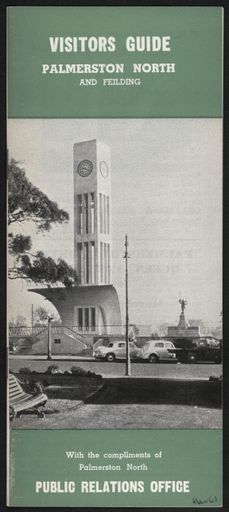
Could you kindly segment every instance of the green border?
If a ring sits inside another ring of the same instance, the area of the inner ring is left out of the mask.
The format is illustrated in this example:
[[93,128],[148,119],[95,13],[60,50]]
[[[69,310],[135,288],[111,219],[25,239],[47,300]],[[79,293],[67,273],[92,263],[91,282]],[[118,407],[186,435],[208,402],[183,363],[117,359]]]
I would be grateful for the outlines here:
[[[59,507],[63,506],[76,507],[166,507],[170,506],[181,507],[218,507],[222,505],[222,430],[153,430],[143,429],[141,430],[11,430],[11,493],[10,506],[18,506]],[[130,493],[121,492],[111,493],[81,493],[81,481],[98,481],[100,490],[105,480],[126,481],[144,481],[144,492]],[[76,486],[76,494],[35,493],[35,480],[42,481],[74,481]],[[151,493],[150,482],[154,480],[184,480],[190,482],[190,493]],[[79,463],[105,465],[111,463],[116,466],[120,465],[122,470],[102,471],[79,471]],[[104,458],[104,453],[126,453],[151,453],[151,458],[124,458],[120,461],[116,458]],[[81,451],[85,458],[67,459],[65,451]],[[136,465],[146,464],[148,470],[143,469],[130,471],[126,469],[127,462]],[[87,458],[86,454],[91,451],[99,453],[99,458]],[[154,457],[161,451],[162,457]]]
[[[8,116],[14,118],[43,118],[150,117],[222,117],[222,27],[223,9],[219,7],[8,7]],[[100,36],[114,36],[116,40],[116,52],[52,53],[49,46],[49,36]],[[50,64],[70,64],[120,63],[124,64],[124,74],[41,74],[43,63]],[[125,46],[126,37],[130,35],[134,37],[138,35],[171,35],[171,52],[127,52]],[[176,73],[133,73],[133,63],[176,63]],[[141,78],[141,85],[123,86],[104,86],[102,82],[103,78]],[[98,85],[80,86],[80,79],[96,78]]]

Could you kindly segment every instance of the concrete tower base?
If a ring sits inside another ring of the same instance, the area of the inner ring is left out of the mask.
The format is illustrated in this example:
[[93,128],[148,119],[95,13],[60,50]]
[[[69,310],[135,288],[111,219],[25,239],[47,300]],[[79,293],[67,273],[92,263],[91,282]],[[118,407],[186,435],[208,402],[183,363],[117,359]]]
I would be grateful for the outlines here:
[[[102,285],[84,286],[73,287],[69,289],[65,288],[55,288],[31,289],[30,291],[37,293],[43,296],[53,304],[57,310],[61,318],[63,325],[70,328],[86,334],[92,334],[96,335],[105,334],[121,334],[122,324],[121,319],[121,315],[118,296],[116,290],[113,285]],[[79,317],[82,318],[82,322],[79,326]],[[93,320],[90,313],[93,312]],[[85,317],[87,322],[85,324]]]

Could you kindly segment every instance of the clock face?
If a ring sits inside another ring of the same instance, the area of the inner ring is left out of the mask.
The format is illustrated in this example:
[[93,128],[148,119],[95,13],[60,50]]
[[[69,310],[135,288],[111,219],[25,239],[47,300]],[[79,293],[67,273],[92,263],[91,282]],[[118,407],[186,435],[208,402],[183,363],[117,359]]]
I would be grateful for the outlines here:
[[101,161],[100,164],[100,172],[103,177],[103,178],[107,178],[109,173],[109,168],[106,162],[105,161]]
[[82,160],[78,165],[77,169],[78,173],[81,177],[88,177],[91,173],[93,169],[93,165],[91,161],[89,160]]

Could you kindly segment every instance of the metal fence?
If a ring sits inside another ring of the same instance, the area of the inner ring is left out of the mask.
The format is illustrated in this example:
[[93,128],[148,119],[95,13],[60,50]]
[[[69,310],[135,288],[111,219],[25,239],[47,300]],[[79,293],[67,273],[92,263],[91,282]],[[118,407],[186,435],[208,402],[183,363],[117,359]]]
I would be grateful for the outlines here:
[[[75,335],[77,334],[79,338],[84,338],[88,336],[103,335],[114,335],[118,334],[125,335],[125,325],[117,324],[96,325],[92,328],[80,327],[77,325],[72,326],[56,325],[51,322],[51,328],[53,333],[59,334],[65,332],[66,330],[71,331]],[[9,326],[9,337],[31,337],[39,335],[47,330],[48,326],[49,325],[45,324],[33,326]],[[137,335],[150,335],[152,332],[151,325],[147,324],[143,324],[135,326],[131,324],[129,326],[129,332],[133,332]]]
[[38,335],[43,332],[47,329],[47,325],[42,325],[40,326],[33,326],[35,327],[27,326],[10,326],[9,329],[9,337],[25,337],[34,336]]

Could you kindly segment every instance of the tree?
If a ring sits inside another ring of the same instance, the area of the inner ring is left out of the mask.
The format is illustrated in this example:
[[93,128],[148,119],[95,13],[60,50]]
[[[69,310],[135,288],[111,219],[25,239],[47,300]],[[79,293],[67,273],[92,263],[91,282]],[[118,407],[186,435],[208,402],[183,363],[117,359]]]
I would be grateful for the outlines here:
[[157,331],[155,331],[151,333],[151,338],[154,339],[158,339],[159,335]]
[[65,222],[69,220],[69,216],[67,212],[61,209],[59,209],[57,204],[51,200],[28,180],[24,170],[20,168],[15,160],[11,159],[8,171],[8,219],[9,225],[16,222],[33,221],[39,229],[45,231],[49,230],[52,224]]
[[9,323],[9,327],[13,327],[26,326],[26,318],[22,315],[18,314],[20,315],[17,315],[16,321],[14,320],[10,320]]
[[15,232],[15,227],[23,226],[23,223],[33,223],[37,228],[38,232],[46,232],[50,230],[53,225],[66,223],[69,219],[69,214],[52,201],[41,191],[30,182],[26,176],[25,172],[15,160],[11,159],[8,168],[8,219],[9,231],[8,235],[9,243],[9,251],[13,258],[13,264],[9,269],[9,278],[13,280],[17,279],[21,279],[38,284],[51,286],[59,283],[67,287],[71,287],[77,280],[77,276],[73,268],[60,258],[56,262],[53,258],[45,256],[43,252],[32,253],[32,240],[30,236]]
[[167,336],[168,332],[168,328],[170,325],[171,324],[165,322],[161,324],[158,328],[158,332],[159,336]]
[[35,319],[35,323],[39,325],[40,324],[42,324],[47,323],[48,317],[49,319],[49,314],[47,310],[46,309],[42,307],[37,307],[39,308],[36,308],[33,314],[33,316]]
[[202,321],[204,320],[200,319],[189,319],[188,322],[189,326],[192,327],[199,326],[201,334],[202,335],[206,335],[210,334],[210,330],[207,324]]
[[219,320],[215,327],[212,331],[212,335],[219,339],[222,339],[223,334],[222,329],[223,331],[223,324],[222,326],[223,320],[223,313],[221,310]]
[[[47,325],[48,318],[50,317],[50,312],[45,308],[41,306],[35,309],[33,315],[34,322],[34,326]],[[53,315],[52,313],[52,325],[61,325],[61,321],[59,315],[57,314]]]

